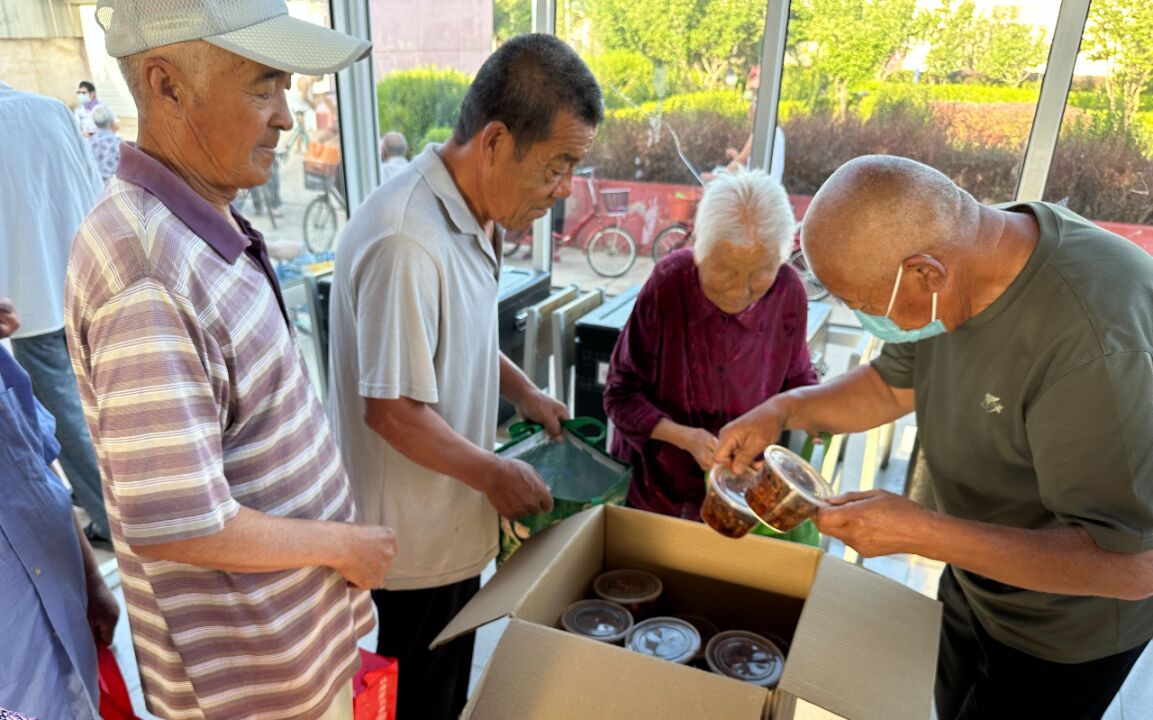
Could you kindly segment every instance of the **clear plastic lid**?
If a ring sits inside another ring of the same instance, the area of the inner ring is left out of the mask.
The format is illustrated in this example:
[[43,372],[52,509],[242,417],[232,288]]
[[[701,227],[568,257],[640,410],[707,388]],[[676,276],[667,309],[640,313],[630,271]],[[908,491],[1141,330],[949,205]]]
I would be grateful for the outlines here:
[[620,569],[603,573],[594,580],[594,591],[601,598],[625,605],[629,605],[654,601],[659,597],[663,589],[663,584],[656,575],[642,570],[630,569]]
[[745,497],[747,490],[759,480],[760,472],[749,467],[744,473],[738,475],[722,465],[715,465],[710,471],[709,481],[716,495],[744,519],[754,524],[760,522],[756,516],[749,507]]
[[561,620],[562,627],[567,631],[601,641],[613,643],[622,641],[633,626],[633,617],[627,609],[616,603],[599,599],[591,599],[578,601],[570,605],[563,614]]
[[822,476],[818,473],[802,458],[786,448],[775,445],[767,447],[764,454],[768,467],[790,487],[811,503],[821,508],[827,505],[824,499],[832,495],[832,490]]
[[734,630],[719,633],[710,640],[706,647],[705,660],[713,672],[746,682],[774,689],[780,680],[784,664],[784,657],[781,651],[773,642],[762,636],[748,631]]
[[701,642],[699,633],[692,624],[676,617],[654,617],[636,624],[626,639],[625,646],[629,649],[647,655],[683,664],[689,662],[698,652]]

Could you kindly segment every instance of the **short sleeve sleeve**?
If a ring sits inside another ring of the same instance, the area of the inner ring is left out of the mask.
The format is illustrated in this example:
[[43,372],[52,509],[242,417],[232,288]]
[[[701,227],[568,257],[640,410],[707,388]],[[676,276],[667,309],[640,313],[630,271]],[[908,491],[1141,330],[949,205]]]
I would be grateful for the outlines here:
[[881,353],[871,364],[888,386],[896,388],[908,389],[914,386],[915,343],[885,343]]
[[221,430],[221,399],[216,397],[201,352],[208,352],[209,339],[203,335],[189,305],[158,284],[144,280],[123,290],[98,309],[88,332],[91,361],[90,378],[95,399],[95,426],[108,475],[106,482],[117,505],[125,539],[132,544],[171,542],[215,534],[240,510],[224,475]]
[[1064,522],[1084,527],[1102,549],[1129,554],[1153,549],[1153,363],[1148,352],[1128,352],[1103,356],[1071,372],[1046,389],[1026,413],[1026,428],[1043,503]]
[[425,249],[409,239],[394,236],[382,240],[366,250],[353,277],[353,290],[359,372],[358,385],[361,397],[388,399],[404,397],[423,403],[438,403],[435,363],[439,335],[441,273],[435,261]]

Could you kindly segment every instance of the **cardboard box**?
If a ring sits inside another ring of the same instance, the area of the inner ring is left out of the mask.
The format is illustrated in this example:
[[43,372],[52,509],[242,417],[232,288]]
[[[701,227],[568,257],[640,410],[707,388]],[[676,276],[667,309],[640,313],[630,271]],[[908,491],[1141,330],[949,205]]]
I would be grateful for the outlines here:
[[[925,720],[930,717],[940,618],[940,604],[890,580],[809,547],[750,535],[737,541],[723,537],[701,524],[620,507],[600,506],[579,514],[529,540],[434,641],[434,646],[506,615],[512,617],[462,717],[476,720],[503,719],[596,720],[647,718],[787,719],[805,717],[836,717],[885,720]],[[722,629],[738,628],[775,634],[791,644],[779,688],[773,692],[705,671],[641,655],[556,629],[563,610],[574,600],[592,596],[592,580],[603,570],[636,567],[656,573],[665,583],[657,614],[692,613],[711,618]]]

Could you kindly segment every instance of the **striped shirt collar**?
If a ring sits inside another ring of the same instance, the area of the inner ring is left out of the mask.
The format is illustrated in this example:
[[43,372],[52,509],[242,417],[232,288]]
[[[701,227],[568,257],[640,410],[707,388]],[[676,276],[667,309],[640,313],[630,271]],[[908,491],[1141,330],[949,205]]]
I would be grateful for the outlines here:
[[252,241],[262,242],[263,238],[239,213],[232,209],[232,215],[244,232],[243,237],[202,197],[196,193],[187,183],[157,160],[139,149],[135,144],[125,142],[121,148],[121,158],[116,177],[144,188],[159,199],[166,207],[219,255],[233,265]]

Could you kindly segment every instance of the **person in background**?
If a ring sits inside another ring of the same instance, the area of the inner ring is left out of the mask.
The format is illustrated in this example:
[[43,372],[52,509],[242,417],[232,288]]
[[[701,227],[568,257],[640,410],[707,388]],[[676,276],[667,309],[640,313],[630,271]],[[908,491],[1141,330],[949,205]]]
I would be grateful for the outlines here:
[[431,720],[457,718],[466,699],[474,640],[472,633],[430,652],[429,643],[479,589],[479,574],[498,551],[498,514],[513,518],[552,509],[550,492],[530,465],[494,455],[499,395],[514,403],[522,417],[540,423],[555,437],[568,410],[537,387],[498,347],[497,303],[500,270],[499,227],[525,228],[571,191],[572,170],[589,149],[604,110],[599,86],[579,55],[553,35],[522,35],[505,42],[482,66],[466,94],[452,138],[443,145],[433,144],[354,212],[337,249],[331,303],[331,412],[336,433],[365,520],[395,526],[402,551],[382,589],[373,593],[381,624],[377,653],[398,658],[405,679],[399,683],[398,716]]
[[[605,413],[615,426],[611,452],[634,467],[627,503],[636,508],[699,521],[706,489],[705,474],[714,464],[718,432],[727,423],[783,390],[815,384],[818,379],[806,344],[807,300],[802,280],[784,261],[795,233],[795,220],[783,187],[760,171],[722,174],[707,185],[696,214],[694,247],[678,250],[657,264],[641,291],[611,357],[604,396]],[[815,542],[815,530],[807,523],[803,530],[794,530],[789,538]]]
[[120,158],[120,139],[111,129],[115,119],[110,110],[102,105],[94,109],[92,113],[92,120],[96,128],[96,132],[88,136],[87,141],[91,150],[101,176],[106,182],[115,174]]
[[396,131],[391,131],[382,135],[380,147],[382,182],[386,182],[403,168],[409,164],[408,156],[408,144],[403,134]]
[[721,430],[717,460],[743,467],[784,427],[834,432],[864,431],[915,411],[921,451],[928,464],[937,511],[931,511],[902,496],[878,490],[845,493],[815,515],[818,528],[868,557],[907,552],[948,563],[937,595],[944,605],[935,696],[941,720],[1027,717],[1100,718],[1153,634],[1153,404],[1153,259],[1141,248],[1054,204],[1031,202],[992,207],[980,203],[938,171],[906,158],[864,155],[841,166],[819,189],[806,213],[801,245],[818,279],[857,314],[864,328],[886,343],[879,358],[820,386],[798,389],[771,398]]
[[[751,131],[741,149],[729,147],[725,151],[727,163],[722,169],[726,172],[735,172],[748,168],[753,142],[753,133]],[[779,183],[783,183],[785,155],[785,135],[778,124],[774,129],[774,143],[769,175]],[[746,85],[745,94],[750,103],[747,118],[751,126],[755,121],[757,97],[760,81],[760,65],[755,65],[751,68]],[[709,179],[721,172],[718,170],[708,175]]]
[[357,640],[373,628],[369,589],[381,584],[396,549],[391,529],[358,523],[348,481],[299,349],[262,237],[229,205],[239,191],[268,181],[280,133],[292,127],[284,92],[294,72],[333,72],[368,54],[369,43],[289,16],[284,1],[190,0],[100,0],[94,13],[138,107],[139,145],[123,144],[118,172],[79,231],[69,263],[66,322],[87,419],[100,449],[106,496],[144,694],[150,711],[163,717],[302,719],[352,718],[352,677],[359,664]]
[[72,487],[75,498],[91,519],[85,530],[92,541],[107,543],[111,536],[101,488],[100,472],[82,409],[65,336],[64,299],[67,260],[77,229],[105,187],[86,142],[76,131],[74,121],[66,107],[55,99],[18,91],[0,81],[0,143],[6,149],[0,169],[0,290],[11,296],[24,315],[21,327],[12,337],[12,353],[29,374],[37,398],[56,419],[56,437],[61,447],[60,463]]
[[118,129],[118,123],[115,116],[101,101],[97,99],[95,86],[89,81],[85,80],[79,83],[76,95],[77,103],[73,111],[75,119],[84,137],[88,137],[96,133],[98,128],[92,114],[99,108],[103,108],[111,115],[110,128],[113,132]]
[[[96,644],[110,645],[119,616],[118,603],[105,583],[96,560],[74,514],[68,491],[50,467],[59,449],[53,433],[53,418],[34,397],[29,378],[5,348],[0,347],[0,494],[0,596],[0,633],[10,650],[0,654],[0,707],[45,720],[96,720],[98,704]],[[0,340],[10,336],[20,325],[12,301],[0,297]]]

